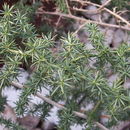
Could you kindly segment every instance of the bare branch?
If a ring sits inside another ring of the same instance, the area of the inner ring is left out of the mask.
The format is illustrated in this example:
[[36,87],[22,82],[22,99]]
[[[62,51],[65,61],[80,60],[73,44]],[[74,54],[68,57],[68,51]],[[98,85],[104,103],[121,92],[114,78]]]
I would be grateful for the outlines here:
[[65,0],[67,8],[68,8],[68,13],[71,14],[70,8],[69,7],[68,0]]
[[[44,96],[39,93],[36,93],[35,97],[36,96],[40,98],[48,103],[61,109],[65,109],[65,107],[59,104]],[[12,81],[11,85],[18,88],[22,89],[23,87],[27,87],[22,85],[22,84]]]
[[101,124],[102,123],[96,122],[94,123],[102,130],[109,130]]
[[99,24],[98,25],[109,27],[112,28],[117,28],[127,30],[129,30],[130,32],[130,28],[123,26],[116,25],[112,24],[109,24],[101,22],[89,20],[72,15],[66,14],[65,14],[57,12],[45,12],[41,11],[43,12],[37,12],[37,14],[43,14],[56,15],[69,18],[71,19],[75,19],[75,20],[84,22],[89,23]]
[[111,0],[107,0],[103,5],[102,4],[98,10],[99,12],[101,10],[111,2]]
[[77,30],[72,34],[75,35],[87,24],[85,23],[83,24],[81,24]]
[[[85,1],[75,0],[70,0],[73,1],[78,2],[82,4],[88,4],[93,5],[99,7],[99,10],[101,8],[115,17],[119,19],[123,22],[126,23],[130,28],[130,23],[122,17],[114,12],[104,7],[104,5],[102,8],[102,5],[99,5],[95,3],[93,3],[89,1]],[[85,11],[84,9],[84,11],[82,10],[84,13]],[[81,11],[81,9],[79,10],[80,11]],[[87,13],[87,10],[86,11]],[[97,12],[96,11],[96,13],[97,13]],[[122,27],[122,29],[123,29],[123,28]],[[126,30],[127,30],[127,29],[126,28]],[[77,10],[77,11],[78,11],[78,10]]]
[[99,13],[98,9],[90,10],[83,9],[79,8],[81,9],[74,7],[70,9],[73,9],[71,10],[82,12],[86,12],[88,14],[98,14]]

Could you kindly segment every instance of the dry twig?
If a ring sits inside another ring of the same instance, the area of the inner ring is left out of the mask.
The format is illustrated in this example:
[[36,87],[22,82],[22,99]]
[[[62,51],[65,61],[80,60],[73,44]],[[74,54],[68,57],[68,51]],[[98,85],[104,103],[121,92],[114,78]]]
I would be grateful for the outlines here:
[[40,11],[42,12],[37,12],[37,14],[43,14],[56,15],[60,16],[65,17],[79,21],[86,22],[87,23],[91,23],[98,24],[99,25],[108,27],[113,28],[117,28],[121,29],[128,30],[130,31],[130,28],[123,26],[116,25],[112,24],[109,24],[101,22],[89,20],[72,15],[66,14],[65,14],[57,12],[50,12]]
[[98,10],[99,9],[91,10],[82,9],[80,8],[81,9],[74,7],[70,9],[73,9],[71,10],[82,12],[86,12],[88,14],[98,14],[99,13]]
[[68,13],[71,14],[70,8],[68,2],[68,0],[65,0],[67,8],[68,8]]
[[101,10],[111,2],[111,0],[107,0],[103,5],[102,4],[98,10],[99,12]]
[[72,34],[75,35],[87,24],[85,23],[83,24],[81,24],[77,30]]
[[[114,12],[104,7],[102,9],[107,12],[114,16],[115,17],[119,19],[123,22],[126,23],[130,28],[130,23],[122,17]],[[102,6],[88,1],[84,1],[84,5],[85,4],[88,4],[99,7],[100,9],[101,7]],[[82,1],[78,0],[78,2],[79,2],[83,3]],[[70,0],[72,1],[76,1],[77,2],[77,0]]]
[[94,123],[102,130],[109,130],[101,124],[102,123],[96,122]]

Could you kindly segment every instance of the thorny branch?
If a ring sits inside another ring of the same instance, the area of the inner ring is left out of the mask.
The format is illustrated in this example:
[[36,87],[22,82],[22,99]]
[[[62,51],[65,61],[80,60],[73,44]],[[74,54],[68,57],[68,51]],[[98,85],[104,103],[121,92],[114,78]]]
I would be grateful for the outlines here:
[[[65,107],[62,105],[61,105],[58,103],[43,95],[42,93],[42,95],[39,93],[37,93],[34,95],[46,102],[54,106],[55,106],[60,109],[66,109],[66,107]],[[17,88],[22,89],[24,87],[26,87],[21,84],[17,82],[12,81],[11,85]],[[79,117],[85,119],[87,118],[85,114],[75,111],[73,111],[74,114]],[[105,130],[109,130],[107,128],[100,123],[99,122],[95,122],[95,123],[100,129]]]

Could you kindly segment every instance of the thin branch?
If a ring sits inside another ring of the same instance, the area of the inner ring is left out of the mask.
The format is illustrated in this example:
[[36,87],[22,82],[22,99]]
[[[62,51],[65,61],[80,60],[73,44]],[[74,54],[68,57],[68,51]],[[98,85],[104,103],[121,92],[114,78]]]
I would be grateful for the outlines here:
[[71,2],[77,2],[83,5],[86,4],[87,4],[86,1],[75,0],[71,0]]
[[82,12],[86,12],[88,14],[98,14],[98,12],[99,14],[98,9],[90,10],[83,9],[79,8],[81,9],[74,7],[70,9],[73,9],[71,10]]
[[122,15],[126,13],[130,13],[130,11],[128,10],[122,10],[124,11],[120,11],[116,12],[117,14],[121,16]]
[[69,7],[68,0],[65,0],[67,8],[68,8],[68,13],[71,14],[70,8]]
[[82,113],[75,111],[72,112],[77,116],[81,118],[86,119],[86,115]]
[[72,34],[75,35],[87,24],[85,23],[83,24],[81,24],[77,30]]
[[[122,17],[114,12],[104,7],[103,6],[103,10],[104,10],[109,13],[115,17],[119,19],[123,22],[126,23],[130,28],[130,23]],[[94,3],[93,3],[89,1],[82,1],[76,0],[72,0],[70,1],[78,2],[82,4],[88,4],[96,6],[100,8],[101,6],[101,5]],[[80,11],[81,11],[81,10],[80,9]],[[85,11],[84,10],[84,12],[85,12]],[[87,12],[87,11],[86,10],[86,12]],[[126,28],[126,30],[127,30],[127,29]]]
[[[45,96],[40,94],[41,93],[36,93],[35,96],[39,97],[39,98],[48,103],[52,105],[58,107],[56,108],[65,109],[67,108],[65,107],[62,105],[61,105],[58,103]],[[24,86],[22,84],[12,81],[11,85],[17,88],[22,89],[26,86]],[[73,111],[74,114],[79,117],[85,119],[87,118],[85,114],[75,111]],[[109,130],[107,128],[100,123],[99,122],[95,122],[95,123],[100,129],[105,130]]]
[[[48,103],[61,109],[65,109],[65,107],[59,104],[44,96],[39,93],[36,93],[35,97],[36,96],[40,98]],[[22,85],[22,84],[12,81],[11,85],[18,88],[22,89],[23,87],[27,87]]]
[[99,12],[101,10],[111,2],[111,0],[107,0],[103,5],[102,4],[98,10]]
[[58,26],[61,20],[62,16],[59,16],[59,17],[56,23],[56,28],[55,26],[53,35],[56,36],[55,34],[57,31]]
[[122,17],[119,15],[106,8],[103,9],[108,12],[112,15],[119,19],[123,22],[126,23],[130,28],[130,23]]
[[45,96],[44,96],[39,93],[37,93],[36,96],[40,98],[46,102],[52,105],[57,107],[58,108],[62,109],[66,109],[64,106],[57,103],[53,101]]
[[130,28],[122,26],[111,24],[109,24],[101,22],[89,20],[72,15],[66,14],[65,14],[57,12],[37,12],[37,14],[43,14],[56,15],[69,18],[71,19],[75,19],[75,20],[84,22],[89,23],[99,24],[98,25],[109,27],[112,28],[117,28],[121,29],[128,30],[130,31]]
[[101,124],[102,123],[96,122],[94,123],[102,130],[109,130]]

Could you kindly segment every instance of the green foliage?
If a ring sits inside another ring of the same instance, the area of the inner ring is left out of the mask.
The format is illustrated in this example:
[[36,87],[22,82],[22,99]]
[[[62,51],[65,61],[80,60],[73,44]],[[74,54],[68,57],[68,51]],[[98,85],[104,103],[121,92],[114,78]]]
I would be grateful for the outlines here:
[[115,7],[117,7],[118,11],[119,10],[123,8],[126,8],[128,4],[129,0],[112,0],[112,1],[111,5]]
[[[123,84],[130,76],[129,55],[130,57],[130,47],[126,44],[121,45],[119,48],[111,50],[109,47],[104,46],[104,37],[102,33],[98,29],[97,25],[91,24],[87,24],[86,28],[89,33],[89,38],[94,48],[88,51],[85,44],[80,42],[73,34],[69,33],[66,37],[62,37],[60,40],[60,49],[55,52],[53,51],[54,47],[56,50],[54,38],[49,34],[46,36],[43,35],[39,38],[33,25],[29,23],[29,19],[27,18],[26,14],[22,13],[14,7],[8,8],[10,7],[4,4],[4,11],[1,12],[2,15],[0,21],[0,53],[1,61],[5,63],[5,68],[0,70],[0,87],[1,91],[7,86],[9,86],[13,80],[17,80],[19,66],[23,63],[30,67],[36,68],[24,86],[18,101],[16,103],[16,110],[17,114],[21,116],[27,113],[37,114],[44,118],[48,116],[48,113],[52,107],[50,104],[45,103],[45,102],[34,106],[33,110],[29,110],[28,105],[31,99],[30,96],[39,92],[40,92],[43,87],[49,91],[48,97],[57,102],[63,101],[67,109],[59,111],[59,115],[60,122],[59,129],[64,130],[62,129],[69,130],[72,124],[86,124],[86,129],[94,129],[95,127],[94,122],[100,120],[101,113],[105,112],[106,114],[111,116],[108,126],[113,122],[117,122],[117,120],[121,120],[122,112],[126,115],[129,113],[128,106],[130,106],[129,89],[124,88]],[[95,106],[91,110],[83,112],[87,115],[87,120],[82,120],[74,115],[73,111],[79,111],[90,102]],[[113,74],[118,74],[118,79],[114,82],[110,84],[107,78],[108,70],[111,70]],[[16,126],[7,120],[1,118],[0,122],[16,129],[17,130]],[[3,105],[1,101],[1,105]]]
[[45,121],[46,117],[50,116],[49,115],[50,109],[54,106],[52,106],[45,102],[37,104],[36,103],[33,107],[33,109],[32,109],[28,112],[34,114],[38,116],[43,120],[44,119]]
[[2,117],[0,117],[0,124],[4,124],[6,128],[9,128],[11,130],[26,130],[17,124],[15,123],[14,123],[9,120],[7,120]]
[[29,21],[33,23],[34,21],[35,23],[35,17],[34,16],[36,15],[35,12],[41,4],[41,2],[37,0],[35,1],[36,2],[31,5],[28,5],[26,4],[28,0],[21,0],[15,4],[15,8],[19,9],[21,15],[22,14],[26,14],[26,16],[29,20]]
[[68,12],[66,2],[65,0],[55,0],[55,1],[57,5],[61,11],[67,13]]
[[71,109],[66,109],[68,110],[64,110],[60,111],[59,116],[60,116],[60,120],[59,124],[60,124],[58,127],[59,130],[71,130],[70,128],[70,124],[71,126],[72,122],[75,122],[75,118],[76,119],[74,115],[75,114],[73,114]]
[[5,107],[4,106],[6,103],[7,102],[6,97],[4,97],[0,96],[0,103],[1,107],[0,108],[0,112],[3,112]]

